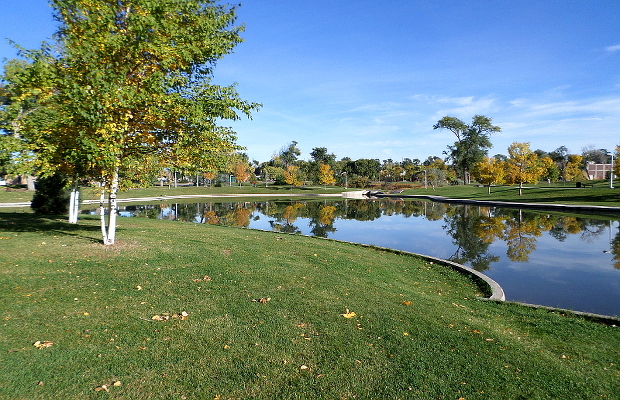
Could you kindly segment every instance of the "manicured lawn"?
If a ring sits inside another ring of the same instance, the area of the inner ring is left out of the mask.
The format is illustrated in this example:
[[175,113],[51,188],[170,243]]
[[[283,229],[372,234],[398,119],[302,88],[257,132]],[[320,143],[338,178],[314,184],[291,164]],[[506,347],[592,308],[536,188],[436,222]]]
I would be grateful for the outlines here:
[[28,213],[0,213],[0,399],[468,399],[574,399],[617,398],[620,385],[620,329],[574,316],[476,299],[484,293],[472,280],[445,267],[416,257],[327,240],[225,227],[135,218],[119,220],[118,244],[109,248],[99,244],[98,219],[83,216],[78,226],[66,224],[63,219],[37,217]]
[[493,187],[490,196],[486,187],[477,187],[473,185],[439,187],[434,190],[430,187],[417,189],[406,189],[402,194],[422,194],[443,196],[448,198],[501,201],[512,202],[529,202],[542,203],[598,205],[620,207],[620,188],[609,189],[608,182],[598,181],[593,188],[577,188],[569,182],[565,186],[561,185],[549,186],[545,184],[535,185],[527,185],[523,190],[523,195],[519,196],[518,186],[503,186]]
[[[419,194],[436,195],[451,198],[467,198],[477,200],[488,200],[518,202],[527,202],[600,205],[620,207],[620,188],[610,189],[608,181],[595,181],[594,187],[576,188],[574,182],[554,185],[541,184],[537,185],[527,185],[520,197],[517,186],[500,186],[492,188],[492,193],[488,195],[488,188],[471,185],[463,185],[439,187],[433,190],[430,186],[427,188],[405,189],[402,194]],[[119,192],[119,199],[162,196],[197,195],[216,195],[267,194],[285,197],[291,194],[312,196],[318,194],[330,194],[339,195],[342,191],[353,190],[364,190],[339,187],[327,187],[315,186],[295,188],[271,185],[267,187],[261,186],[254,187],[248,186],[230,186],[206,188],[202,187],[183,186],[172,188],[155,186],[145,189],[133,189]],[[0,189],[0,203],[17,202],[29,202],[32,197],[32,192],[8,192]],[[98,198],[92,189],[82,189],[82,199],[94,199]]]

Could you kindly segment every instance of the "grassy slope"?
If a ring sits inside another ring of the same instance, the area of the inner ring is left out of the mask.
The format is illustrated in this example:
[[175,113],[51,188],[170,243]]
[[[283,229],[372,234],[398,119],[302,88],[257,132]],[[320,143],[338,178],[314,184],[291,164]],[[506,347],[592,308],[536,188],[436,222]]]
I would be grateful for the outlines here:
[[[253,398],[320,399],[353,398],[478,399],[615,398],[620,384],[620,329],[573,317],[512,305],[476,300],[480,290],[466,277],[414,257],[325,240],[223,227],[144,219],[124,219],[119,222],[119,244],[110,248],[99,245],[97,220],[87,217],[76,227],[55,219],[37,218],[30,214],[0,213],[0,366],[0,399],[132,399]],[[152,321],[151,316],[188,311],[188,320]],[[116,381],[123,385],[96,393],[95,388]],[[37,340],[54,342],[50,348],[38,349],[32,345]],[[357,314],[351,319],[341,316],[347,309]],[[265,304],[251,300],[270,297]]]

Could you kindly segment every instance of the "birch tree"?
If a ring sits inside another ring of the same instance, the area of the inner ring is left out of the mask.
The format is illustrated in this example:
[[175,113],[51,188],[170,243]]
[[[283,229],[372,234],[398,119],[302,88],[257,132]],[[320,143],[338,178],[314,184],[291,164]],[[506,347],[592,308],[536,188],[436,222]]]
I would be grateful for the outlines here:
[[54,71],[52,104],[58,116],[48,128],[37,133],[35,138],[37,157],[41,166],[58,169],[64,164],[70,164],[79,177],[100,181],[102,212],[107,195],[108,221],[102,213],[102,236],[104,244],[115,244],[117,191],[122,188],[123,174],[133,165],[154,156],[165,165],[181,168],[218,170],[227,163],[231,154],[240,148],[235,144],[236,136],[232,129],[218,125],[223,120],[235,120],[260,106],[240,99],[234,86],[219,86],[211,82],[215,63],[241,42],[242,26],[234,26],[236,9],[206,0],[51,0],[59,24],[57,53],[46,52]]

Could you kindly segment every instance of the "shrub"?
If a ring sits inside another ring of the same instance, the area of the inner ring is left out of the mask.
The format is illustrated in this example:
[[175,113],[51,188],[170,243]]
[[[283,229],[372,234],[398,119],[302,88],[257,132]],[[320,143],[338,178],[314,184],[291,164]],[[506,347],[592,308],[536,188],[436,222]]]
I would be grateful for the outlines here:
[[62,174],[55,174],[48,177],[40,177],[36,183],[36,189],[31,202],[31,207],[36,214],[57,215],[65,214],[68,212],[70,195],[67,179]]

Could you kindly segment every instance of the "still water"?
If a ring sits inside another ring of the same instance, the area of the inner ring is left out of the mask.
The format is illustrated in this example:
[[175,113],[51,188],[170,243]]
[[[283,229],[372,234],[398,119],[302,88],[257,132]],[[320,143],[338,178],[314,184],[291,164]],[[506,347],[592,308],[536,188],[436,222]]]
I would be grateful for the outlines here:
[[506,293],[507,300],[517,301],[609,315],[620,315],[620,248],[619,217],[589,214],[559,214],[492,207],[480,207],[408,200],[361,200],[339,199],[310,201],[269,201],[132,205],[121,208],[120,216],[170,219],[199,223],[230,225],[282,232],[318,236],[403,250],[451,260],[475,268],[498,282]]

